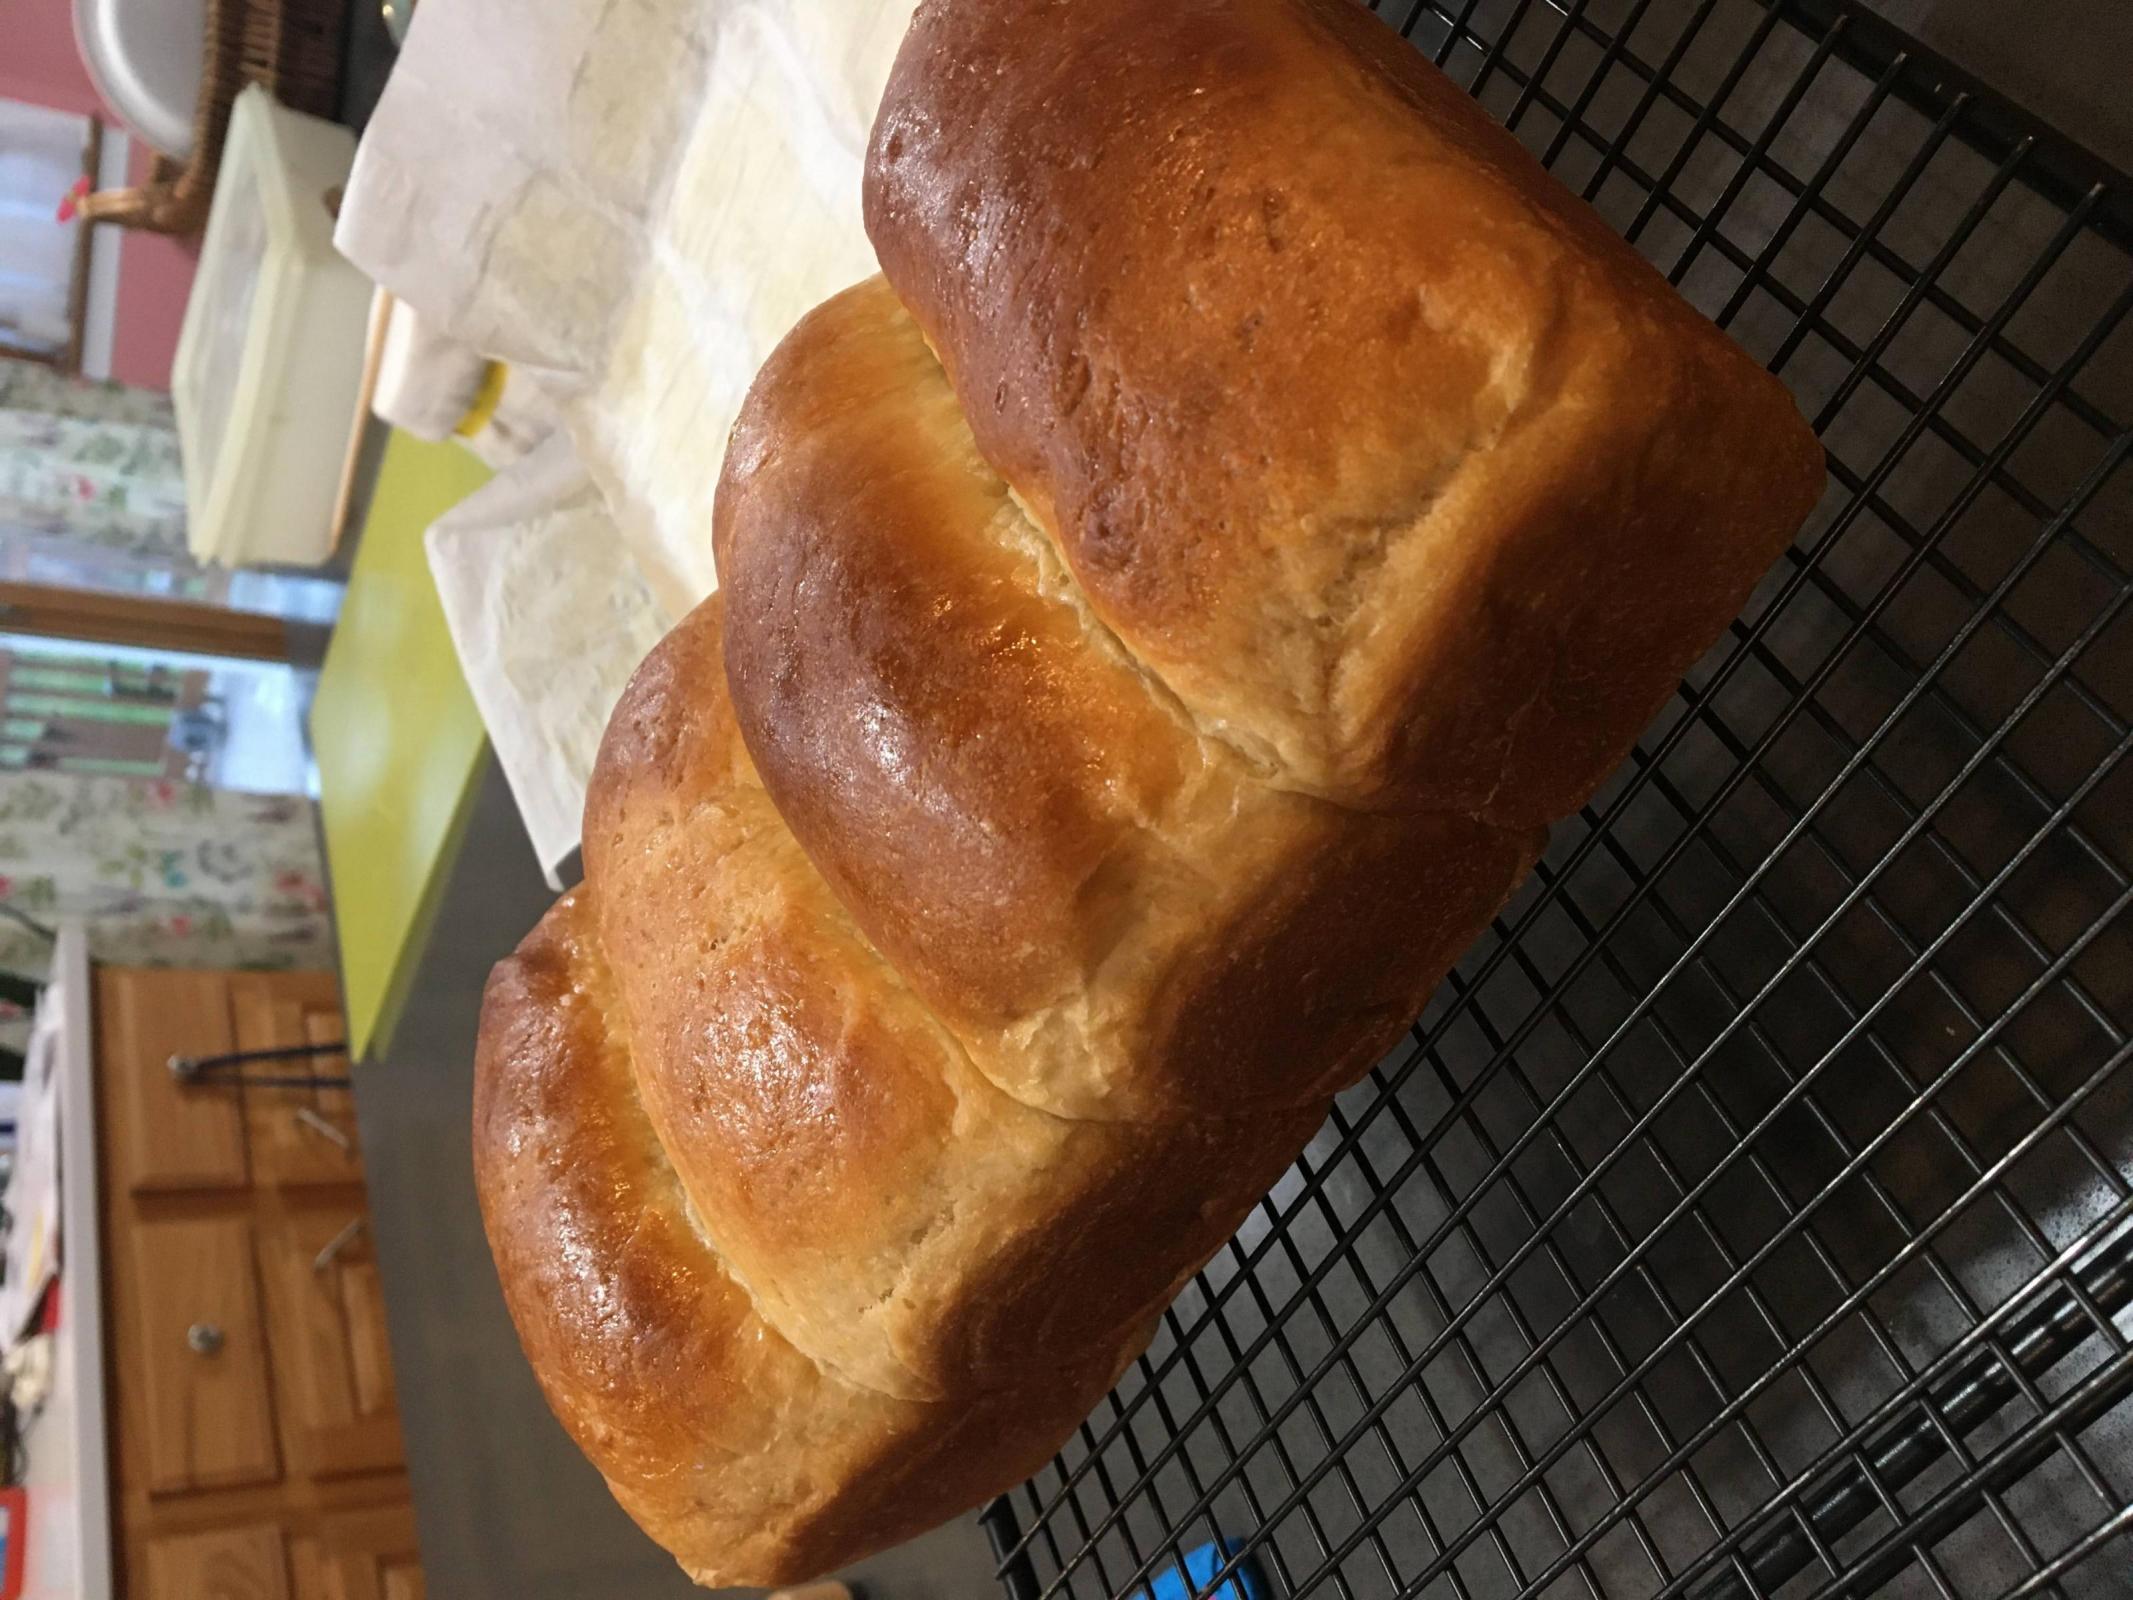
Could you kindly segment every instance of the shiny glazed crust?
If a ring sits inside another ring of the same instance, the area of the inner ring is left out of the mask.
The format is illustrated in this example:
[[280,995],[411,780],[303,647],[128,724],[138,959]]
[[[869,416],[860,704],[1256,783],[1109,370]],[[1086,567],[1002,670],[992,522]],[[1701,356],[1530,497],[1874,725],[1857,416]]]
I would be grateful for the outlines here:
[[1205,728],[1239,748],[1276,783],[1360,804],[1436,807],[1524,826],[1568,815],[1593,791],[1798,528],[1821,492],[1824,458],[1782,385],[1704,319],[1467,96],[1352,0],[945,0],[920,7],[877,118],[864,199],[882,268],[946,365],[981,449],[1052,537],[1092,608]]
[[671,633],[639,672],[612,721],[587,813],[586,873],[643,1108],[708,1238],[786,1340],[853,1382],[903,1398],[953,1400],[1042,1380],[1160,1310],[1287,1166],[1325,1114],[1322,1102],[1264,1115],[1135,1122],[1066,1119],[1015,1100],[975,1069],[957,1042],[854,925],[766,796],[736,729],[720,663],[721,595]]
[[717,553],[729,615],[724,659],[739,724],[776,809],[857,923],[993,1082],[1022,1101],[1082,1119],[1178,1119],[1319,1102],[1374,1065],[1530,865],[1542,837],[1442,812],[1366,814],[1269,786],[1222,741],[1203,737],[1094,619],[1003,481],[987,467],[939,366],[888,286],[876,279],[812,312],[765,365],[735,431],[717,504]]
[[1333,1096],[1380,1058],[1530,867],[1549,822],[1580,805],[1807,514],[1821,456],[1786,395],[1433,71],[1345,0],[929,0],[908,38],[878,124],[865,198],[885,272],[806,317],[762,371],[729,447],[713,530],[723,590],[653,652],[616,711],[587,802],[586,877],[491,983],[477,1072],[476,1176],[508,1303],[553,1407],[638,1521],[703,1583],[782,1583],[837,1568],[1004,1490],[1048,1456],[1148,1338],[1155,1317],[1301,1149]]
[[565,898],[491,979],[484,1008],[474,1114],[475,1169],[484,1218],[508,1306],[550,1406],[636,1521],[701,1584],[782,1583],[816,1575],[920,1532],[1036,1469],[1148,1339],[1146,1324],[1126,1330],[1112,1349],[1036,1378],[1027,1389],[942,1403],[912,1402],[842,1381],[770,1328],[700,1231],[638,1096],[628,1051],[608,1029],[619,1006],[582,893]]

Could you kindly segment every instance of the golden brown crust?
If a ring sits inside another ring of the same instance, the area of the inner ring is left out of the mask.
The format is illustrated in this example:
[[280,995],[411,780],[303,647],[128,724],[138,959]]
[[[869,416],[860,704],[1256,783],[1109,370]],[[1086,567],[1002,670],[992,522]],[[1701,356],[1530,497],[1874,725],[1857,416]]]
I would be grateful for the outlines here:
[[816,1365],[765,1323],[696,1229],[636,1095],[625,1051],[606,1026],[617,1005],[582,894],[566,898],[490,980],[475,1084],[474,1159],[485,1224],[513,1320],[553,1410],[634,1518],[703,1584],[782,1583],[816,1576],[951,1517],[1033,1472],[1147,1339],[1147,1325],[1132,1327],[1112,1350],[1044,1375],[1026,1390],[929,1405],[854,1387]]
[[733,1275],[748,1287],[766,1320],[800,1349],[860,1385],[915,1399],[952,1399],[1033,1382],[1153,1314],[1231,1233],[1323,1118],[1323,1104],[1243,1119],[1208,1117],[1149,1124],[1067,1120],[1017,1102],[976,1071],[952,1036],[865,939],[784,826],[736,739],[720,666],[720,624],[732,596],[717,596],[667,637],[625,693],[588,804],[587,877],[599,890],[593,909],[633,1049],[635,1082],[660,1145]]
[[1303,1144],[1330,1094],[1365,1071],[1532,862],[1546,821],[1578,806],[1807,511],[1821,462],[1788,399],[1450,86],[1343,0],[927,0],[898,65],[869,165],[868,218],[887,272],[808,317],[764,369],[731,444],[713,530],[725,589],[654,651],[616,710],[587,801],[586,881],[495,975],[477,1073],[476,1178],[508,1303],[551,1404],[632,1514],[703,1582],[777,1583],[821,1573],[935,1523],[1034,1469],[1146,1340],[1154,1317]]
[[1364,815],[1263,785],[1228,747],[1195,734],[1042,564],[1044,543],[979,456],[944,376],[886,285],[875,279],[806,317],[761,373],[738,424],[718,502],[718,556],[731,618],[724,656],[740,728],[774,804],[859,925],[955,1033],[981,1070],[1017,1098],[1076,1117],[1143,1119],[1310,1104],[1346,1086],[1377,1060],[1529,866],[1540,839],[1446,814]]
[[948,367],[980,446],[1054,537],[1095,610],[1195,713],[1285,783],[1360,804],[1428,805],[1527,825],[1567,814],[1590,793],[1796,529],[1821,489],[1821,453],[1783,388],[1699,316],[1457,88],[1349,0],[1076,0],[928,0],[907,38],[876,126],[866,189],[868,227],[887,275]]

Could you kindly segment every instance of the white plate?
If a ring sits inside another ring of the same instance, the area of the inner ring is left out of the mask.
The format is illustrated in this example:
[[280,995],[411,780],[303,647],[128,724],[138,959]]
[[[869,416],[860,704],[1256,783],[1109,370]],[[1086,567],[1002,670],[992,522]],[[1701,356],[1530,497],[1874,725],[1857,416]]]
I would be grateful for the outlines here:
[[205,35],[205,0],[74,0],[73,13],[76,41],[95,86],[129,131],[163,154],[182,161],[191,151],[193,119],[200,87]]

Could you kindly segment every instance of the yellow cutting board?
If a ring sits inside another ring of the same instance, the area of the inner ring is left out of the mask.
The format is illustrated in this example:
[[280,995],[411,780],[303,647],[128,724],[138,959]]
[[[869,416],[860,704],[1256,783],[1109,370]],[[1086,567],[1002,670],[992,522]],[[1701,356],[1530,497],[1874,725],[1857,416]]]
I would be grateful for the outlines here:
[[430,524],[489,479],[489,470],[456,444],[430,444],[395,430],[388,442],[339,620],[323,667],[310,717],[353,1060],[385,1045],[418,964],[449,862],[455,853],[486,752],[486,735],[461,673],[428,566],[423,537]]

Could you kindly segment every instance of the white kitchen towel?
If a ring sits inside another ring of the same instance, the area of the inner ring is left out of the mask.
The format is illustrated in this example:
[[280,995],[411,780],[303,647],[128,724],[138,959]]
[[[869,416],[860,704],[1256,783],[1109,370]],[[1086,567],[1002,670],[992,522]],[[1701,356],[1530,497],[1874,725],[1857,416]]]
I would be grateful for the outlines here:
[[[915,0],[553,0],[532,8],[495,0],[450,0],[423,7],[358,153],[335,239],[341,250],[443,335],[531,374],[558,403],[569,441],[542,447],[537,464],[513,467],[466,531],[455,524],[430,546],[463,664],[546,862],[568,811],[573,843],[588,765],[586,730],[598,731],[635,662],[624,641],[650,642],[716,586],[709,513],[728,434],[759,364],[807,308],[876,270],[861,222],[860,180],[867,133]],[[556,622],[542,584],[589,594],[599,651],[567,673],[533,670]],[[485,581],[512,604],[475,605]],[[603,501],[583,499],[587,477]]]
[[578,845],[585,789],[608,717],[628,678],[665,629],[635,565],[614,559],[614,520],[564,435],[557,435],[444,516],[426,534],[430,566],[469,684],[544,871],[559,889],[558,869]]

